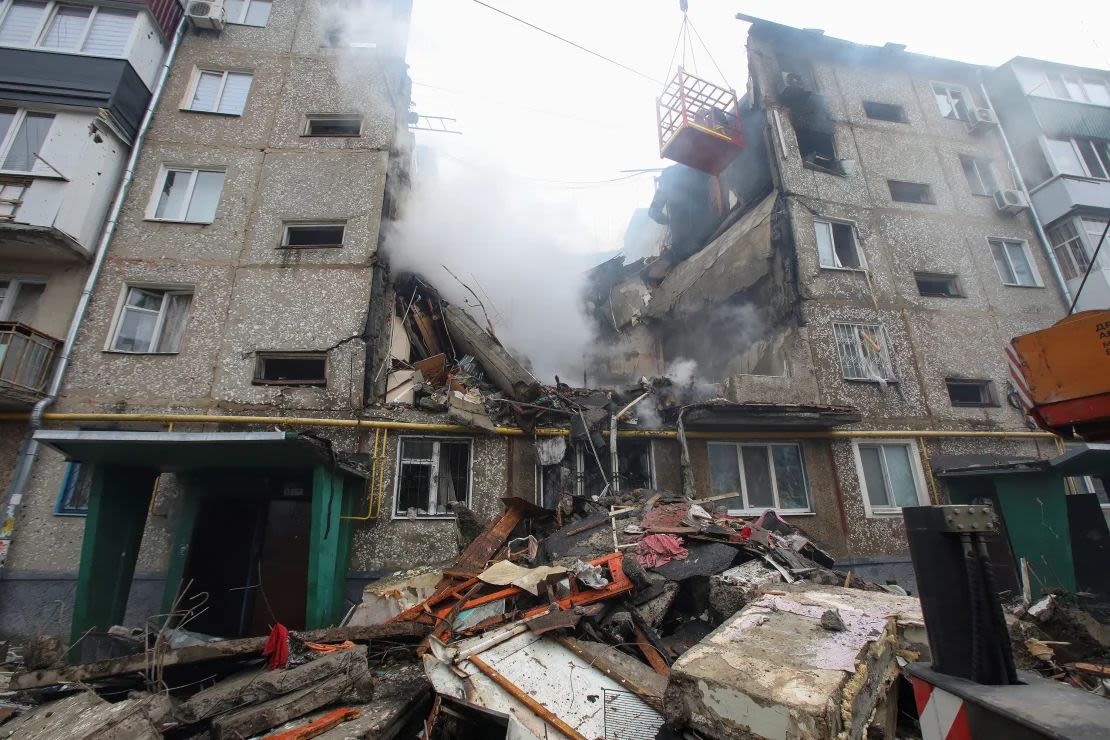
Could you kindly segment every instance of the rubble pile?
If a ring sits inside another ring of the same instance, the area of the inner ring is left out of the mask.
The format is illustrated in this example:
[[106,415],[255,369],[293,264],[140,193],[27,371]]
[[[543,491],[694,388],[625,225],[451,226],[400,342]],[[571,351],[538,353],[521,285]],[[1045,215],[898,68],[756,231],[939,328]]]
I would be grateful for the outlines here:
[[1018,667],[1110,699],[1110,629],[1106,626],[1110,621],[1106,603],[1090,599],[1089,595],[1058,592],[1047,595],[1036,601],[1018,602],[1009,606],[1006,613],[1015,662]]
[[25,669],[14,674],[4,700],[17,716],[0,726],[0,737],[336,738],[389,736],[451,738],[488,737],[652,738],[692,731],[708,737],[804,733],[863,737],[869,726],[894,736],[900,659],[916,659],[927,649],[917,600],[830,569],[833,561],[816,543],[771,511],[747,519],[716,511],[714,500],[695,501],[663,491],[632,489],[599,501],[575,500],[569,510],[545,509],[519,498],[504,498],[505,510],[478,533],[453,563],[417,568],[369,585],[346,625],[309,633],[287,632],[278,624],[269,637],[219,641],[169,628],[116,640],[137,639],[135,652],[90,663],[64,667],[61,647],[28,651]]

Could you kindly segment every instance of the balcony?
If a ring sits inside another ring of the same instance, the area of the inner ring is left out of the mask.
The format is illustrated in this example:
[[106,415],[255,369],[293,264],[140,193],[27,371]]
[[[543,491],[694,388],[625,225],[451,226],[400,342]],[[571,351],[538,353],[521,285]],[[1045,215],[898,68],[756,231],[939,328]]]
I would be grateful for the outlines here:
[[1032,201],[1039,217],[1044,224],[1050,224],[1074,210],[1079,209],[1090,211],[1110,211],[1110,181],[1067,175],[1059,175],[1048,180],[1031,190]]
[[62,342],[21,323],[5,321],[0,323],[0,407],[27,407],[44,397],[57,351]]

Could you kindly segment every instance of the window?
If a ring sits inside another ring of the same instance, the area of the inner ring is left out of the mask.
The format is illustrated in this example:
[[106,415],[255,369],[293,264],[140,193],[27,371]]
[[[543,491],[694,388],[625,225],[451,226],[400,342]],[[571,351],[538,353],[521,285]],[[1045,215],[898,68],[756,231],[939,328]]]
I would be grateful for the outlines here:
[[887,382],[896,380],[893,372],[884,331],[880,325],[866,324],[833,323],[834,333],[844,379]]
[[156,192],[152,207],[151,219],[159,220],[198,223],[213,223],[226,172],[219,170],[207,170],[165,167],[163,171],[160,190]]
[[992,238],[988,240],[1003,285],[1027,287],[1040,287],[1041,283],[1032,261],[1026,242],[1021,241]]
[[894,180],[888,180],[888,185],[893,201],[926,204],[934,204],[935,200],[930,185]]
[[285,225],[281,247],[296,248],[335,247],[342,247],[345,229],[345,222],[335,223],[301,223]]
[[45,290],[45,280],[40,278],[1,278],[0,283],[0,321],[10,321],[31,325],[35,320],[40,300]]
[[1056,259],[1066,280],[1071,280],[1081,276],[1085,273],[1089,265],[1089,258],[1082,238],[1077,231],[1073,222],[1068,220],[1048,230],[1048,235]]
[[920,295],[931,297],[958,298],[963,296],[958,279],[956,275],[924,272],[914,272],[914,278]]
[[242,115],[252,82],[252,75],[248,73],[206,70],[198,70],[189,97],[188,110],[237,116]]
[[1110,142],[1097,139],[1046,139],[1046,148],[1050,158],[1058,174],[1101,179],[1110,179]]
[[267,25],[271,9],[271,0],[225,0],[224,4],[227,23],[263,27]]
[[15,172],[31,172],[34,168],[41,150],[54,119],[54,114],[28,111],[23,109],[0,107],[0,169]]
[[863,499],[868,516],[900,513],[901,507],[921,505],[928,502],[923,499],[923,477],[918,457],[911,444],[902,442],[857,442],[853,443],[856,456],[857,470],[863,490]]
[[730,512],[754,512],[772,508],[784,513],[812,512],[801,447],[797,444],[760,444],[708,442],[708,450],[710,478],[713,495],[736,493],[736,498],[725,500]]
[[993,390],[991,380],[977,379],[947,378],[945,382],[952,406],[957,407],[987,407],[998,406]]
[[471,444],[470,440],[401,437],[394,511],[395,517],[453,517],[449,503],[470,504]]
[[362,122],[361,116],[353,115],[321,115],[308,115],[304,136],[317,137],[356,137],[361,134]]
[[868,118],[887,121],[904,123],[907,121],[903,106],[899,105],[872,101],[863,101],[864,110]]
[[189,319],[193,293],[192,288],[164,288],[126,287],[123,301],[113,327],[109,347],[112,351],[133,353],[168,354],[178,352]]
[[90,466],[77,462],[68,462],[55,506],[54,514],[61,516],[85,516],[88,512],[88,504],[90,489]]
[[327,352],[259,352],[256,356],[256,364],[253,383],[259,385],[291,385],[325,387],[327,383]]
[[133,11],[106,7],[37,2],[33,0],[12,0],[5,9],[0,2],[0,45],[28,46],[117,58],[126,56],[137,14]]
[[969,110],[971,104],[971,100],[967,89],[962,86],[943,83],[933,83],[932,87],[939,112],[946,119],[970,121]]
[[1049,72],[1045,74],[1053,95],[1058,98],[1091,103],[1099,105],[1110,106],[1110,89],[1105,82],[1099,79],[1072,74]]
[[988,160],[964,155],[960,155],[960,162],[971,192],[976,195],[991,196],[1000,188],[992,163]]
[[824,268],[863,269],[862,255],[858,247],[854,229],[852,224],[815,219],[814,224],[818,248],[820,266]]

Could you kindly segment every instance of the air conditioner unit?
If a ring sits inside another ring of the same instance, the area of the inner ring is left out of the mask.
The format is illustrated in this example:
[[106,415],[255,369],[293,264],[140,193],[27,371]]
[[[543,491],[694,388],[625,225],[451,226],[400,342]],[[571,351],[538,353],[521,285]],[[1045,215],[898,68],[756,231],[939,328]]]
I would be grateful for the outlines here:
[[997,208],[1004,213],[1011,215],[1015,214],[1027,208],[1029,204],[1024,193],[1020,190],[1008,189],[995,191],[993,195]]
[[222,30],[225,24],[225,13],[223,0],[188,0],[185,13],[193,26],[197,28],[212,29],[218,31]]
[[993,110],[989,108],[971,108],[969,112],[969,127],[973,132],[982,130],[986,128],[998,126],[998,120]]
[[778,96],[781,102],[789,104],[810,94],[810,91],[806,90],[804,79],[799,75],[792,72],[782,72],[780,77],[778,89]]

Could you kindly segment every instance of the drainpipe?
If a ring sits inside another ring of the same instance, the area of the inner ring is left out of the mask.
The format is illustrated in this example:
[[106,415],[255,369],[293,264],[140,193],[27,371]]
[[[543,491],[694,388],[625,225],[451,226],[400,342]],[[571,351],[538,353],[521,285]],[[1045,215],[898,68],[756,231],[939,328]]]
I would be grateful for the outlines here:
[[618,437],[617,430],[618,421],[652,392],[648,391],[635,399],[618,412],[612,415],[610,419],[610,427],[609,444],[611,459],[611,480],[610,493],[614,496],[619,493],[619,462],[617,441]]
[[35,431],[41,427],[44,412],[56,400],[80,328],[103,264],[108,247],[118,223],[123,204],[132,183],[139,155],[174,59],[186,28],[186,20],[182,16],[160,68],[156,82],[135,137],[105,223],[97,243],[89,273],[63,343],[61,355],[54,369],[46,396],[35,404],[30,415],[30,430],[14,470],[3,514],[3,524],[0,528],[0,570],[4,566],[15,527],[15,518],[38,452],[38,443],[33,437]]
[[1033,201],[1006,134],[984,84],[981,81],[979,87],[980,93],[987,105],[994,113],[999,122],[998,130],[1007,156],[1008,162],[1015,176],[1016,181],[1027,200],[1032,221],[1047,261],[1050,266],[1057,284],[1065,299],[1065,303],[1070,306],[1072,302],[1072,297],[1054,254],[1040,219],[1033,205]]

